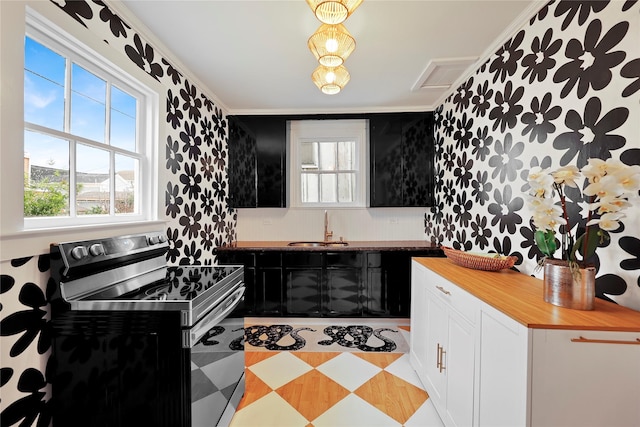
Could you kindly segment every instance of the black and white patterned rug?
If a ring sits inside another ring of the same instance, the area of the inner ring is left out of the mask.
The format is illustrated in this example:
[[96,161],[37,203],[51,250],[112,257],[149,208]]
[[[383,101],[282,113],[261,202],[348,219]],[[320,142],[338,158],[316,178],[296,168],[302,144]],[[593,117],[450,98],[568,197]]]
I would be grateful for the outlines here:
[[252,322],[248,319],[245,323],[245,351],[296,351],[319,352],[374,352],[405,353],[409,351],[407,328],[397,324],[383,324],[362,322],[363,319],[350,319],[346,322],[335,322],[304,324],[290,322],[290,319],[273,319],[277,322]]

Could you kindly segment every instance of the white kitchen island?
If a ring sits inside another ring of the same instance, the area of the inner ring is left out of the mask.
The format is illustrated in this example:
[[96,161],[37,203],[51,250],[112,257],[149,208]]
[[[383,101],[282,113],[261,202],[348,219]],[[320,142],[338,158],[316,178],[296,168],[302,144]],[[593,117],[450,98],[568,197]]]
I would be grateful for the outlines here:
[[412,264],[411,339],[410,360],[446,426],[638,426],[640,420],[640,313],[597,298],[594,311],[584,311],[562,308],[544,302],[541,280],[510,270],[491,272],[473,270],[458,266],[445,258],[413,258]]

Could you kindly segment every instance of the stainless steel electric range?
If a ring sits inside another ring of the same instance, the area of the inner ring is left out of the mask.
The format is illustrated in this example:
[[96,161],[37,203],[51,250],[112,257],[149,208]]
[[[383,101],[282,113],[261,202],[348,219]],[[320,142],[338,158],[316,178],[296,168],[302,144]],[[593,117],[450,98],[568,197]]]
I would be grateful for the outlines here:
[[165,257],[168,247],[167,236],[158,232],[82,241],[51,244],[51,268],[55,291],[51,301],[53,349],[51,371],[53,420],[54,426],[129,426],[204,427],[228,425],[244,392],[244,320],[243,315],[244,271],[242,266],[207,267],[197,266],[167,266]]

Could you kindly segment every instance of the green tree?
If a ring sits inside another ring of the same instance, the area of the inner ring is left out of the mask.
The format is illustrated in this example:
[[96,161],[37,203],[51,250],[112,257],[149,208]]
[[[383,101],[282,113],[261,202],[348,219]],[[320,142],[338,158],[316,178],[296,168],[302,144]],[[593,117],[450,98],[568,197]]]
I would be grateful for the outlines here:
[[65,182],[53,182],[43,181],[26,185],[28,180],[25,175],[24,200],[24,217],[31,217],[54,216],[65,214],[68,204],[68,198],[66,184]]

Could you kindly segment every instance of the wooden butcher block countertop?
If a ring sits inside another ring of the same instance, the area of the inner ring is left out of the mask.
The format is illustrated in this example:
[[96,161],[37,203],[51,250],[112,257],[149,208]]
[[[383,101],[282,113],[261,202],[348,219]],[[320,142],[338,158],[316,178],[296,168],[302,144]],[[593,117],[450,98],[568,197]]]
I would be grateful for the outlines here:
[[536,329],[592,330],[634,332],[640,332],[640,311],[633,310],[599,298],[595,298],[595,310],[586,311],[559,307],[543,301],[543,280],[512,270],[504,270],[493,272],[470,269],[456,265],[447,258],[433,258],[421,257],[414,260],[525,326]]
[[368,250],[373,251],[382,250],[387,251],[391,250],[404,251],[433,251],[440,254],[442,252],[439,246],[425,240],[400,240],[396,241],[347,241],[348,245],[308,246],[289,246],[290,241],[237,241],[227,246],[222,246],[217,248],[218,251],[230,251],[237,250],[284,251],[351,251]]

